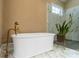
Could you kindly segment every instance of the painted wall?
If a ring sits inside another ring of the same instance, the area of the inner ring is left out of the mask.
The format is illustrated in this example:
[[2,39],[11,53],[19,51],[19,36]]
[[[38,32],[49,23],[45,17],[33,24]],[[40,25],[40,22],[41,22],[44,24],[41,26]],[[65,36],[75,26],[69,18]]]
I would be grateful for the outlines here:
[[19,31],[20,33],[35,32],[46,32],[47,30],[47,5],[46,0],[5,0],[4,3],[4,14],[3,12],[4,16],[3,14],[4,18],[3,23],[4,21],[3,28],[3,41],[7,40],[6,39],[7,31],[9,28],[13,28],[15,20],[16,21],[18,21],[19,25]]
[[17,21],[18,21],[19,25],[19,29],[18,32],[20,33],[35,32],[47,32],[47,24],[48,26],[47,21],[48,17],[47,19],[48,15],[47,17],[47,3],[52,2],[53,2],[62,6],[63,6],[65,5],[61,4],[62,3],[57,0],[48,0],[48,2],[45,0],[4,0],[4,4],[3,7],[4,5],[3,14],[3,22],[4,22],[2,26],[3,34],[2,32],[3,36],[2,38],[3,40],[2,39],[3,43],[6,39],[7,37],[7,32],[9,28],[13,28],[14,26],[14,22]]
[[0,0],[0,42],[1,44],[2,34],[2,14],[3,4],[3,0]]
[[68,1],[65,5],[65,7],[66,9],[74,7],[78,5],[79,5],[79,0],[68,0]]

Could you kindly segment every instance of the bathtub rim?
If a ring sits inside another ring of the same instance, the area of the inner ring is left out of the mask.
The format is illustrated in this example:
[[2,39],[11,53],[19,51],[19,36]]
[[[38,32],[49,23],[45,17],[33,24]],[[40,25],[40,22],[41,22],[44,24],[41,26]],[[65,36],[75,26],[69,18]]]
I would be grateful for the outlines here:
[[44,36],[55,36],[57,34],[51,33],[20,33],[16,34],[12,34],[11,36],[12,38],[17,37],[31,37]]

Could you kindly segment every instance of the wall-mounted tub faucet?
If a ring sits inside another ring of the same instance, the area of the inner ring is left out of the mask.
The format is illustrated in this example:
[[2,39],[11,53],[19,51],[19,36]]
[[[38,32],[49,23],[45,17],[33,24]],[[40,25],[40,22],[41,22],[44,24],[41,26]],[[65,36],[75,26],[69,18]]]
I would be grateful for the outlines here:
[[8,45],[9,41],[9,35],[10,31],[14,30],[12,31],[16,32],[14,33],[17,34],[17,25],[19,25],[18,22],[15,22],[14,24],[14,28],[10,28],[7,32],[7,36],[6,47],[5,58],[8,58],[8,53],[9,55],[8,51],[8,47],[9,43]]

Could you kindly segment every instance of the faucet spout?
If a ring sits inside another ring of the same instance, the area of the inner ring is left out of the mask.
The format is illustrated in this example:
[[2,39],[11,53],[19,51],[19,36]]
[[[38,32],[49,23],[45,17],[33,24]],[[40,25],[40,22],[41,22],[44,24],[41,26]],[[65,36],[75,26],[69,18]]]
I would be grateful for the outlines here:
[[16,35],[17,33],[17,25],[19,25],[18,22],[15,22],[14,24],[14,28],[10,28],[7,33],[7,37],[6,46],[6,50],[5,57],[8,58],[8,48],[9,38],[9,34],[12,29],[15,33]]

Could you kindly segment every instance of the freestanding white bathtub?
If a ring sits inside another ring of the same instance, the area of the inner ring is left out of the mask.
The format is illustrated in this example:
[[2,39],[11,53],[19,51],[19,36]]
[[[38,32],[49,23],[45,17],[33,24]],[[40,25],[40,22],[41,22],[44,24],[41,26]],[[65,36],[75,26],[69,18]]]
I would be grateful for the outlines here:
[[25,58],[34,56],[44,52],[49,51],[53,49],[53,43],[55,34],[47,33],[22,33],[24,34],[20,34],[14,35],[15,34],[12,35],[14,46],[14,51],[13,56],[16,58]]

